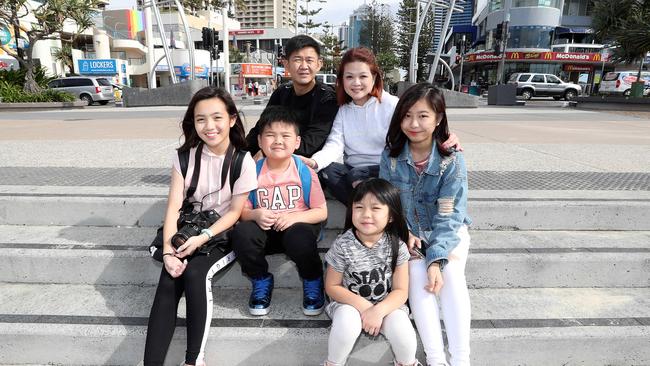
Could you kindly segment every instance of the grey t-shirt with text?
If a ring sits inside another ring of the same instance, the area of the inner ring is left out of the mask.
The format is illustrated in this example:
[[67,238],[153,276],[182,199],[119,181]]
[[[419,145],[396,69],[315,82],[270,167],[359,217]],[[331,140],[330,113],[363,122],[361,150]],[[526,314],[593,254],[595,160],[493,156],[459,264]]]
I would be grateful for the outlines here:
[[[392,285],[391,254],[391,248],[388,235],[384,234],[372,248],[365,247],[355,236],[351,228],[337,238],[325,256],[325,260],[336,271],[343,274],[343,286],[353,292],[373,303],[381,302],[390,291]],[[400,240],[397,262],[398,266],[408,261],[410,257],[406,244]]]

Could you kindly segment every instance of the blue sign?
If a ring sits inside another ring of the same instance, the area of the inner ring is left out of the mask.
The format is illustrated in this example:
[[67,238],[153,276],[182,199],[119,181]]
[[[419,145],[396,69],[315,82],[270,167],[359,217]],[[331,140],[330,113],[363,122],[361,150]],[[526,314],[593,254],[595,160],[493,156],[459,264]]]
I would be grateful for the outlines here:
[[126,73],[126,64],[122,63],[121,66],[122,73]]
[[[180,66],[174,66],[175,71],[176,75],[182,78],[186,78],[190,76],[191,72],[191,68],[188,62]],[[207,78],[209,69],[207,65],[195,65],[195,76],[199,78]]]
[[0,43],[4,45],[8,45],[11,42],[12,38],[8,28],[5,26],[0,26]]
[[78,59],[79,72],[80,74],[89,75],[112,75],[117,74],[117,63],[115,59]]

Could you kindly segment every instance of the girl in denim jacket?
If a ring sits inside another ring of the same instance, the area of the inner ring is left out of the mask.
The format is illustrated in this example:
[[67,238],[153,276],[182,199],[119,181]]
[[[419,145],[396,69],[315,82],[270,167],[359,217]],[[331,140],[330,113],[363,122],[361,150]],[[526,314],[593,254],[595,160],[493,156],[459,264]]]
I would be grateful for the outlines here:
[[[449,133],[443,92],[430,83],[420,83],[409,88],[403,95],[397,105],[387,135],[387,147],[382,156],[380,167],[380,177],[389,181],[399,189],[410,232],[408,244],[413,259],[409,262],[410,281],[409,288],[409,301],[426,355],[428,365],[469,365],[470,301],[464,272],[470,241],[467,226],[472,222],[466,213],[467,199],[467,174],[463,156],[460,152],[443,150],[440,146],[448,137]],[[444,322],[449,346],[450,361],[446,359],[440,323],[441,318]],[[436,295],[439,295],[441,315]]]

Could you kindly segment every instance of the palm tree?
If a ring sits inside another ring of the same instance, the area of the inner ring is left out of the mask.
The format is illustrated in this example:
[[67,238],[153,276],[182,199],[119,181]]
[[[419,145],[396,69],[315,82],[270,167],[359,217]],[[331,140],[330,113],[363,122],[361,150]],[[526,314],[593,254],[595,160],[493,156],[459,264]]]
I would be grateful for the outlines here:
[[55,61],[60,62],[66,67],[67,67],[70,73],[72,73],[74,69],[73,64],[72,50],[72,46],[68,43],[63,43],[61,48],[56,49],[53,55]]
[[592,23],[597,36],[604,42],[611,44],[613,51],[612,58],[614,62],[632,63],[640,61],[641,65],[636,79],[641,82],[641,73],[643,66],[643,61],[650,50],[650,0],[595,0],[592,16]]

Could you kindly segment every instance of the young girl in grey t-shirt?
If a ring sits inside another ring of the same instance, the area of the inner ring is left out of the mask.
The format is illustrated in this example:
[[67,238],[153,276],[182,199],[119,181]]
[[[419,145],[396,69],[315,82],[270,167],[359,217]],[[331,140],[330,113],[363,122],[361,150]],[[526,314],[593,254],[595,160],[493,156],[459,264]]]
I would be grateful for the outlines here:
[[417,345],[415,332],[410,322],[405,304],[408,294],[408,261],[410,256],[404,242],[408,239],[408,230],[403,215],[398,190],[384,179],[371,178],[358,184],[352,195],[352,203],[347,209],[346,230],[334,243],[325,256],[328,266],[324,288],[332,301],[326,308],[326,312],[332,319],[332,326],[329,338],[326,366],[344,365],[349,354],[362,330],[373,336],[382,333],[390,342],[395,358],[395,365],[419,365],[415,357]]

